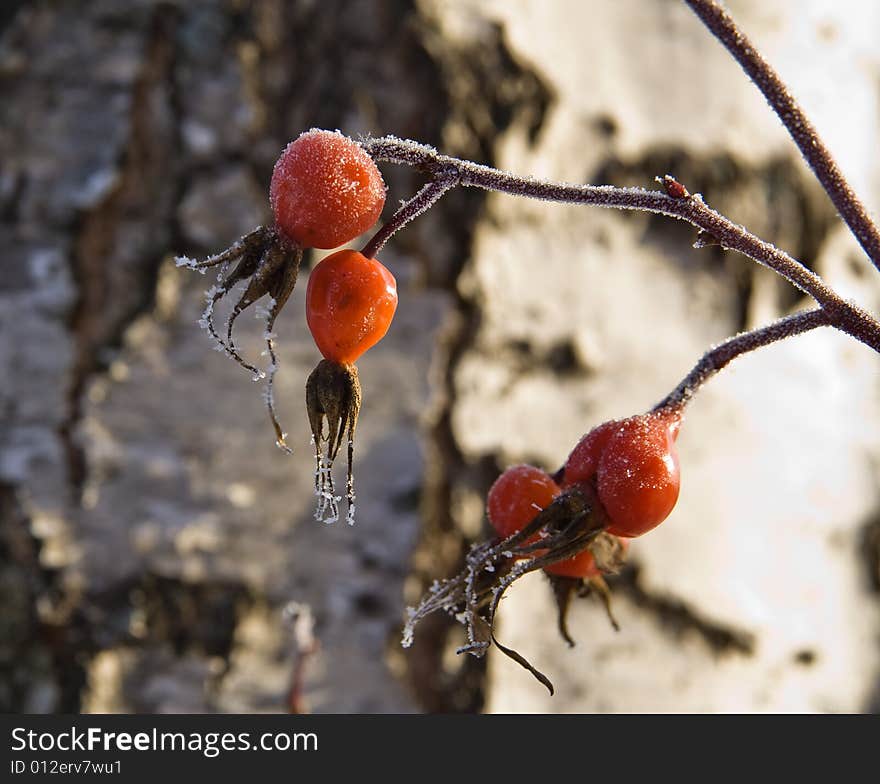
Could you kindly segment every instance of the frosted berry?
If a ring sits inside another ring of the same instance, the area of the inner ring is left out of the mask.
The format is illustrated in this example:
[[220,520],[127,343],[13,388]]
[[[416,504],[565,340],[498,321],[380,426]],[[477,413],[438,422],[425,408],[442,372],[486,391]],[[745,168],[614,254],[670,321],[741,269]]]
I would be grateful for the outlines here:
[[275,164],[270,186],[270,201],[277,229],[285,238],[302,246],[329,249],[345,244],[364,232],[376,223],[384,206],[386,190],[382,176],[372,159],[356,142],[338,132],[313,129],[302,134],[287,146]]
[[680,469],[678,456],[674,441],[680,424],[679,416],[651,413],[632,417],[621,422],[608,439],[598,464],[597,475],[598,494],[611,522],[607,529],[610,534],[626,537],[639,536],[654,528],[666,519],[676,504],[680,488]]
[[[501,538],[506,538],[519,531],[529,523],[559,495],[561,489],[550,476],[534,466],[522,464],[511,467],[504,471],[492,485],[487,498],[487,513],[491,524]],[[538,534],[528,540],[530,544],[538,539]]]
[[377,259],[368,258],[355,250],[341,250],[321,260],[312,271],[309,277],[306,295],[306,313],[308,325],[317,346],[326,359],[344,365],[351,365],[366,351],[381,340],[389,328],[396,310],[398,299],[395,278]]
[[620,420],[611,420],[597,426],[582,437],[570,454],[564,466],[562,483],[564,487],[591,480],[596,474],[600,458],[608,442],[616,427],[620,424]]

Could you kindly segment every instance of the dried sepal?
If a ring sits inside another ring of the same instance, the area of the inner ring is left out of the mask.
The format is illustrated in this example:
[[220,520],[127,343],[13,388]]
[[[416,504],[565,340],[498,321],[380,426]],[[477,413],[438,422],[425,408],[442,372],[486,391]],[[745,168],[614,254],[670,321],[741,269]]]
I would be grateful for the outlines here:
[[317,498],[315,517],[328,523],[337,522],[339,515],[339,503],[341,496],[336,496],[332,474],[332,467],[343,442],[347,437],[347,477],[346,481],[347,523],[354,524],[355,500],[352,464],[355,433],[362,399],[361,387],[356,365],[345,365],[323,359],[309,376],[306,387],[306,401],[316,460],[315,491]]
[[[576,597],[583,598],[595,593],[603,605],[610,623],[615,631],[619,631],[619,625],[613,613],[611,591],[601,574],[586,579],[578,577],[560,576],[548,572],[547,576],[550,582],[557,608],[557,625],[560,635],[569,646],[573,647],[575,643],[569,632],[567,623],[572,599]],[[602,531],[593,538],[588,547],[598,570],[604,574],[616,574],[625,564],[627,550],[620,538]]]
[[589,579],[579,594],[579,596],[588,596],[591,592],[595,592],[599,598],[604,608],[609,621],[612,627],[615,631],[619,631],[620,627],[613,612],[612,599],[612,593],[604,578],[600,575]]
[[[500,643],[494,634],[494,622],[500,602],[507,588],[523,576],[579,554],[589,547],[604,529],[607,519],[591,488],[576,486],[560,495],[521,530],[503,540],[495,540],[475,545],[466,557],[464,569],[454,577],[434,583],[416,607],[409,608],[402,641],[404,648],[412,644],[415,628],[419,621],[434,612],[441,611],[451,615],[464,625],[468,642],[456,652],[483,656],[492,644],[531,673],[553,693],[552,682],[518,652]],[[541,538],[537,541],[528,543],[537,534]]]
[[561,576],[548,573],[547,576],[550,582],[557,608],[557,628],[562,639],[572,648],[576,645],[568,630],[568,613],[571,605],[571,601],[583,584],[583,580],[579,578]]
[[[208,268],[220,266],[217,283],[206,292],[206,305],[199,323],[209,334],[218,350],[223,351],[251,374],[254,381],[266,380],[265,400],[278,446],[288,452],[292,451],[285,442],[285,436],[274,407],[273,383],[278,364],[274,343],[273,327],[278,314],[292,293],[296,283],[303,254],[302,247],[281,237],[274,228],[259,227],[234,243],[228,249],[201,262],[182,257],[176,259],[176,265],[204,273]],[[246,360],[236,347],[233,336],[234,325],[239,315],[264,297],[269,297],[266,305],[257,311],[257,317],[265,319],[264,337],[270,359],[267,369],[263,370]],[[241,283],[246,285],[230,311],[225,324],[225,338],[217,331],[214,321],[214,312],[217,305]]]
[[617,574],[626,562],[627,548],[619,537],[610,534],[602,531],[591,543],[589,549],[594,559],[597,568],[603,574]]

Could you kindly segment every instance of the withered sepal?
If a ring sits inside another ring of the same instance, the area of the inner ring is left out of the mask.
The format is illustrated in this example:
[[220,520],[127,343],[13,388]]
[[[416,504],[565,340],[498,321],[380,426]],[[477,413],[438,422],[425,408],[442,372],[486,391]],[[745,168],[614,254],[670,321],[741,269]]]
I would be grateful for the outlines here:
[[[354,524],[355,499],[352,466],[354,439],[362,398],[361,386],[356,366],[337,363],[323,358],[309,376],[306,387],[306,401],[316,460],[315,492],[318,499],[315,518],[330,523],[335,522],[339,515],[338,502],[342,496],[336,496],[332,476],[332,467],[343,441],[347,436],[347,479],[346,483],[347,523]],[[327,448],[322,456],[322,447],[325,443]]]
[[603,531],[594,538],[588,547],[601,573],[587,579],[557,575],[547,572],[547,576],[551,584],[557,608],[557,624],[560,635],[570,647],[576,644],[569,633],[567,621],[572,599],[576,596],[585,597],[595,592],[603,606],[610,622],[615,631],[619,631],[619,625],[613,613],[611,590],[601,574],[616,574],[626,562],[626,548],[617,537]]

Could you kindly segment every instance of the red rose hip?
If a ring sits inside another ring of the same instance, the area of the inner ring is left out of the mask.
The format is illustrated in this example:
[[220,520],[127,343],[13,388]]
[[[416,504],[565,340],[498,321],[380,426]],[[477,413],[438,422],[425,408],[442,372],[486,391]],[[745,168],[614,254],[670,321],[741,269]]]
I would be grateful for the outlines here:
[[679,415],[659,412],[635,416],[618,423],[607,442],[599,460],[597,470],[597,487],[600,500],[611,521],[607,529],[609,533],[623,537],[635,537],[650,531],[668,517],[677,502],[680,488],[680,470],[678,456],[674,443],[680,423]]
[[620,420],[611,420],[598,425],[582,437],[568,457],[564,467],[562,485],[566,487],[592,479],[596,474],[602,453],[615,429],[620,424]]
[[306,313],[308,325],[317,346],[326,359],[345,365],[353,364],[360,356],[384,337],[393,319],[398,300],[396,282],[391,272],[376,259],[371,259],[354,250],[341,250],[321,260],[312,271],[309,277],[306,295]]
[[275,164],[270,186],[270,200],[277,229],[285,238],[302,246],[329,249],[345,244],[367,230],[377,222],[384,205],[386,188],[381,174],[370,156],[354,141],[338,132],[313,129],[302,134],[287,146]]
[[[529,523],[559,495],[561,489],[549,475],[534,466],[522,464],[511,467],[504,471],[492,485],[487,498],[487,513],[491,524],[501,538],[507,538],[522,529]],[[527,541],[531,544],[539,538],[537,534]]]

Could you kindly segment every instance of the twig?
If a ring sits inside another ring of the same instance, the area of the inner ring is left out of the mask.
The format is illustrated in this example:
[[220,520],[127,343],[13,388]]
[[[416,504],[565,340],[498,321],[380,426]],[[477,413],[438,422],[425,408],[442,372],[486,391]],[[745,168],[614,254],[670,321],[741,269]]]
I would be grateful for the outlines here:
[[710,349],[675,389],[654,407],[655,412],[672,408],[683,408],[690,400],[702,385],[736,358],[743,354],[784,339],[819,327],[831,325],[828,313],[819,308],[793,314],[764,327],[739,334]]
[[724,8],[714,0],[684,0],[713,35],[723,44],[762,93],[784,125],[841,216],[875,266],[880,270],[880,232],[864,206],[848,183],[831,153],[779,75],[754,47]]
[[[558,183],[522,177],[486,166],[440,154],[433,147],[390,136],[362,141],[365,149],[375,160],[406,164],[455,176],[459,184],[514,195],[558,202],[582,204],[655,213],[685,221],[699,229],[726,249],[735,250],[772,269],[815,300],[828,315],[830,325],[848,334],[880,353],[880,325],[865,309],[843,299],[820,278],[803,264],[775,246],[757,237],[708,206],[699,194],[690,194],[670,177],[665,185],[666,193],[642,189]],[[678,184],[683,194],[676,189],[670,191],[670,183]]]
[[458,184],[457,178],[453,175],[436,179],[426,184],[409,200],[400,207],[391,218],[371,239],[364,248],[362,252],[365,257],[374,258],[392,236],[405,225],[426,211],[438,201],[442,195]]

